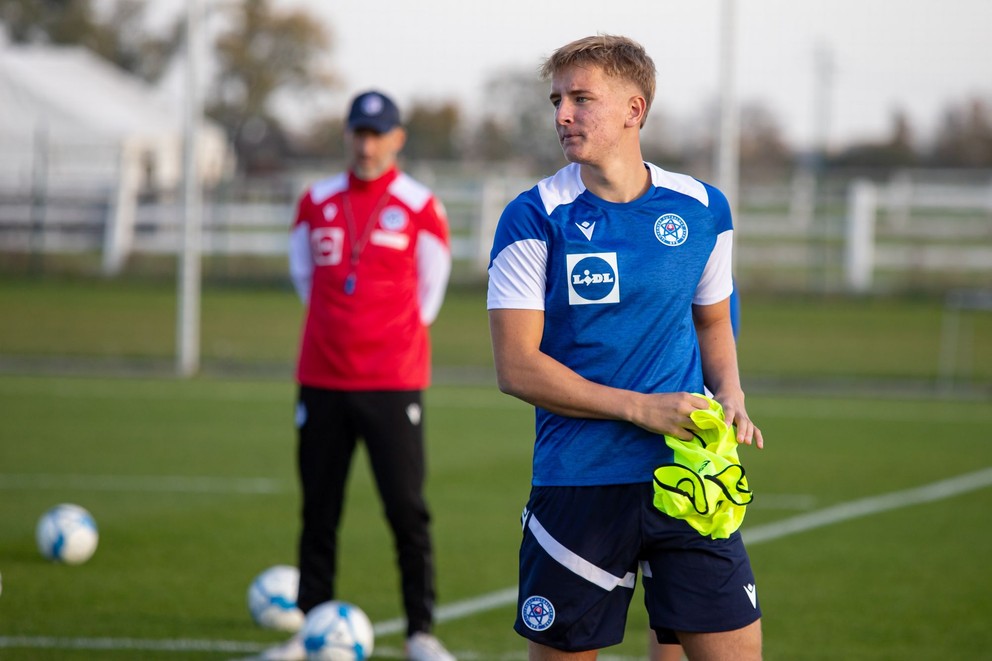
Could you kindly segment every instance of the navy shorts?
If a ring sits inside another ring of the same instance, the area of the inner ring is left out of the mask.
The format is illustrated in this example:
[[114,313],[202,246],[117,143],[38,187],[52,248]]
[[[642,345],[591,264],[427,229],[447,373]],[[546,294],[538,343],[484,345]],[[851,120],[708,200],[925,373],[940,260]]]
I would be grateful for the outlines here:
[[523,518],[517,619],[514,628],[520,635],[551,648],[572,652],[599,649],[622,642],[629,607],[640,566],[650,624],[662,642],[678,643],[675,632],[715,632],[735,630],[751,624],[760,617],[753,574],[739,532],[719,541],[703,536],[686,523],[661,513],[652,505],[653,491],[651,483],[584,487],[533,487]]

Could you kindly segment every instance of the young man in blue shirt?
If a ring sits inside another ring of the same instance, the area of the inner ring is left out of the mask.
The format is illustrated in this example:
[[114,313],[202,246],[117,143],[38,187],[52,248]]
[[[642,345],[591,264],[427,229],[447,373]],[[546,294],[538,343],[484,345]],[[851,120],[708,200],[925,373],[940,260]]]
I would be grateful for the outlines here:
[[716,189],[687,176],[667,172],[642,160],[639,135],[654,96],[656,68],[641,46],[627,38],[601,35],[572,42],[556,51],[545,64],[558,139],[570,164],[509,203],[500,220],[491,254],[488,306],[497,377],[501,390],[536,406],[536,430],[531,497],[524,512],[517,631],[529,640],[531,660],[593,660],[599,649],[622,641],[626,614],[640,565],[651,626],[662,643],[681,643],[690,659],[752,661],[761,658],[760,610],[749,560],[738,532],[718,541],[699,534],[684,521],[663,515],[652,504],[652,475],[655,467],[673,460],[663,434],[689,441],[696,429],[689,414],[708,405],[693,393],[702,393],[704,381],[737,431],[738,442],[763,446],[762,435],[746,413],[730,319],[732,223],[726,198]]

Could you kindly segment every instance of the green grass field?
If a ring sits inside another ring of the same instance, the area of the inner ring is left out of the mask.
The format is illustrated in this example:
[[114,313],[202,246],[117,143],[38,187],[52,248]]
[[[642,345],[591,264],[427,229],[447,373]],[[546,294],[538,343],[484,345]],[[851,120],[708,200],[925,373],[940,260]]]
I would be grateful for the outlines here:
[[[244,598],[252,577],[271,564],[294,563],[299,504],[293,462],[291,366],[301,309],[287,289],[212,288],[204,292],[203,333],[204,376],[186,381],[171,376],[175,289],[168,284],[0,279],[0,575],[0,658],[8,661],[59,659],[240,659],[285,636],[253,626]],[[992,498],[992,447],[983,431],[992,426],[990,315],[973,315],[962,387],[951,397],[935,396],[941,305],[929,300],[763,300],[746,298],[740,356],[745,377],[755,382],[748,408],[765,432],[767,449],[741,451],[756,497],[744,522],[764,613],[765,659],[986,659],[992,646],[992,535],[987,526]],[[483,297],[478,290],[453,290],[435,330],[437,383],[427,394],[430,499],[434,516],[440,605],[444,607],[503,592],[515,584],[520,511],[528,491],[533,417],[527,406],[498,393],[493,385]],[[340,597],[360,604],[380,627],[376,658],[401,658],[402,640],[394,625],[401,613],[391,543],[362,454],[354,466],[342,536]],[[510,629],[515,608],[498,604],[443,619],[436,631],[460,659],[524,660],[524,642]],[[34,527],[41,513],[58,502],[77,502],[93,512],[102,536],[94,558],[78,568],[49,564],[35,548]],[[637,590],[625,642],[602,653],[601,659],[643,659],[646,624]]]

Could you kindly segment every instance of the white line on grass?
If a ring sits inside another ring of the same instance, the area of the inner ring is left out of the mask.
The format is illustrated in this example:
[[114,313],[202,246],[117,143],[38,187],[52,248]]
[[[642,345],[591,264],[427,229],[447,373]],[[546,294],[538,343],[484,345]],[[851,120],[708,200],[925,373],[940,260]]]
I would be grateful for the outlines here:
[[29,474],[0,474],[0,490],[59,489],[78,489],[94,491],[119,491],[142,492],[271,494],[295,492],[296,486],[288,482],[267,478],[249,478],[206,476],[150,476]]
[[[856,500],[760,526],[744,531],[745,542],[750,546],[833,524],[906,507],[938,501],[992,486],[992,467],[911,489],[903,490]],[[99,638],[15,637],[0,637],[0,648],[119,649],[182,651],[208,651],[242,653],[258,652],[263,646],[259,643],[247,643],[232,641],[148,640]],[[437,609],[436,620],[441,623],[460,619],[515,603],[518,589],[514,586],[469,599],[442,606]],[[406,620],[397,618],[373,625],[376,636],[386,636],[401,632]],[[502,661],[516,661],[525,657],[513,654],[495,657],[470,652],[458,654],[463,659],[498,659]],[[623,657],[601,656],[602,661],[626,661]],[[397,651],[386,648],[382,656],[392,659]]]
[[[742,534],[747,545],[752,546],[816,528],[896,509],[940,500],[992,486],[992,467],[962,475],[919,487],[860,499],[745,530]],[[516,586],[442,607],[437,612],[437,622],[443,622],[458,619],[515,603],[517,598]],[[389,627],[383,634],[397,632],[395,620],[390,620],[378,626]]]
[[[473,598],[438,607],[435,612],[435,618],[438,623],[459,619],[514,603],[517,598],[517,586],[508,588]],[[396,618],[373,625],[376,636],[383,636],[398,633],[405,630],[406,622],[405,618]]]
[[[298,487],[289,481],[266,478],[206,476],[138,476],[63,474],[0,474],[0,490],[32,490],[73,489],[101,492],[117,492],[152,493],[159,492],[178,493],[266,495],[284,493],[296,493]],[[810,510],[815,504],[815,497],[808,494],[772,494],[762,493],[758,506],[762,509],[779,509]]]
[[177,639],[169,640],[114,638],[53,637],[45,636],[31,637],[27,636],[0,636],[0,648],[72,649],[89,650],[126,650],[159,651],[249,653],[262,651],[266,645],[262,643],[215,640],[191,640]]
[[919,487],[855,500],[742,531],[742,536],[748,546],[840,522],[910,506],[932,502],[992,486],[992,467],[958,476]]

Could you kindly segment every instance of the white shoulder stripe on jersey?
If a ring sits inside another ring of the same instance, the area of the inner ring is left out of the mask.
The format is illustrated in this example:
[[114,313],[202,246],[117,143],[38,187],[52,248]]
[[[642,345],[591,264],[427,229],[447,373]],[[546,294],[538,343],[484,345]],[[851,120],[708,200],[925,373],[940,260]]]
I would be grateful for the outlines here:
[[522,309],[545,310],[545,296],[547,253],[547,243],[538,239],[526,239],[509,244],[495,257],[489,269],[489,280],[487,309]]
[[389,191],[415,212],[420,212],[425,206],[431,198],[432,194],[428,188],[419,182],[404,173],[400,173],[398,177],[390,184]]
[[709,202],[707,190],[703,184],[691,176],[666,171],[652,164],[647,163],[651,176],[653,185],[673,190],[694,198],[707,207]]
[[[560,170],[554,175],[545,179],[538,183],[538,189],[547,214],[551,214],[557,206],[573,202],[586,188],[581,179],[579,164],[572,163]],[[653,186],[669,189],[694,198],[705,206],[709,204],[708,192],[703,184],[691,176],[666,171],[650,163],[644,163],[649,170]]]
[[346,189],[348,180],[346,172],[318,181],[311,186],[310,191],[310,195],[315,203],[319,204],[339,192]]
[[579,165],[572,163],[558,171],[555,175],[544,179],[538,183],[538,189],[547,214],[551,214],[557,206],[573,202],[586,188],[581,179]]
[[600,568],[568,549],[550,535],[532,513],[528,522],[528,528],[543,549],[555,560],[560,564],[577,575],[605,590],[611,591],[619,587],[633,589],[636,584],[636,573],[628,572],[622,577],[618,577]]

